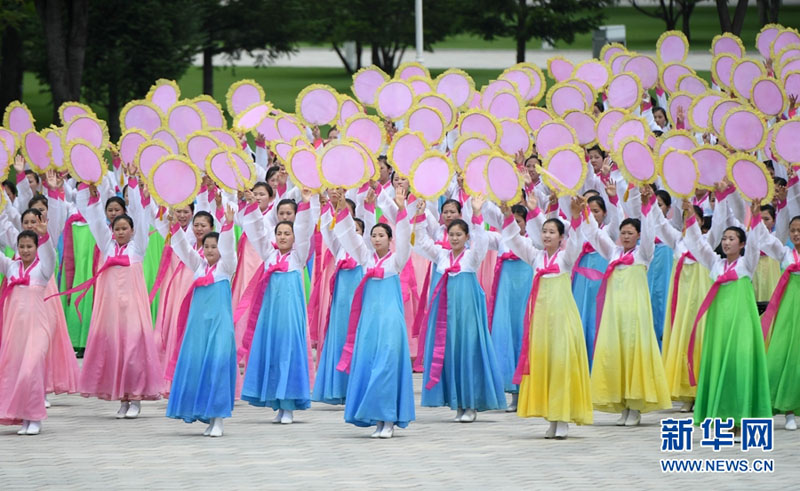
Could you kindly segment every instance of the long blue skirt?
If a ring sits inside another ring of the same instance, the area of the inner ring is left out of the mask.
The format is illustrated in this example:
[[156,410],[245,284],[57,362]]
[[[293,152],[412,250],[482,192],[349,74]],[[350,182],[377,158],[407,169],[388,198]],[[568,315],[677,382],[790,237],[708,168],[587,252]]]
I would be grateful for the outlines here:
[[488,326],[485,295],[474,272],[462,272],[449,278],[447,288],[447,327],[445,352],[440,381],[431,389],[425,389],[429,379],[434,346],[436,318],[440,295],[433,298],[427,328],[421,406],[433,407],[448,406],[452,409],[472,409],[481,411],[505,408],[507,404],[504,393],[503,377],[498,363]]
[[[363,275],[362,268],[359,266],[354,269],[343,269],[338,272],[335,282],[329,321],[323,345],[311,400],[336,405],[344,404],[347,390],[348,373],[336,370],[347,335],[349,317],[354,294]],[[327,315],[323,311],[322,315]]]
[[648,269],[647,277],[651,300],[654,328],[659,347],[661,349],[663,330],[666,312],[673,262],[673,250],[662,243],[657,243],[655,247],[655,252],[654,257]]
[[348,382],[344,416],[346,422],[362,427],[372,426],[381,421],[393,422],[402,429],[415,419],[415,407],[412,372],[399,276],[393,275],[383,279],[370,279],[365,284],[361,316],[359,320]]
[[493,315],[491,335],[498,363],[502,373],[505,392],[518,393],[519,386],[511,382],[517,365],[521,349],[524,326],[524,318],[533,280],[533,270],[531,266],[522,260],[505,260],[502,265],[497,290]]
[[[600,280],[592,280],[580,274],[575,274],[572,284],[572,290],[575,301],[579,311],[583,328],[590,370],[592,366],[594,346],[596,331],[596,300],[602,281]],[[603,273],[608,268],[608,261],[603,258],[599,253],[593,252],[583,256],[580,261],[577,267],[593,269]]]
[[226,280],[206,286],[197,287],[194,291],[186,328],[175,369],[166,413],[167,417],[181,419],[188,423],[198,420],[208,423],[211,418],[231,416],[234,403],[237,371],[236,348],[232,311],[230,282]]
[[242,391],[242,399],[255,406],[264,407],[268,406],[273,409],[296,410],[310,408],[310,397],[306,334],[306,308],[304,302],[303,277],[301,271],[291,271],[286,273],[274,273],[265,292],[254,335]]

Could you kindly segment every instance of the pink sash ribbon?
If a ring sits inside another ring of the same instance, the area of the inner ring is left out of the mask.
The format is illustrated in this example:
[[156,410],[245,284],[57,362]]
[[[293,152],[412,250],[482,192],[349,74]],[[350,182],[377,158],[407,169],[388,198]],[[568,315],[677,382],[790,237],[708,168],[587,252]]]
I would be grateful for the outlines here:
[[519,359],[512,381],[513,384],[520,384],[523,376],[530,374],[529,359],[530,333],[532,329],[531,321],[539,290],[541,278],[545,275],[550,274],[557,274],[561,272],[560,268],[556,262],[557,252],[549,261],[545,258],[545,267],[536,270],[524,320],[524,332]]
[[205,275],[194,280],[188,292],[185,296],[181,303],[177,322],[176,341],[174,350],[169,359],[167,370],[170,379],[172,378],[180,351],[187,324],[189,313],[194,292],[197,287],[207,286],[214,283],[214,278],[213,273],[217,266],[216,264],[210,267],[207,266]]
[[590,280],[594,281],[601,280],[604,273],[592,268],[578,266],[583,257],[589,254],[596,252],[592,245],[588,242],[585,242],[581,251],[575,263],[575,267],[573,268],[571,280],[574,280],[576,274],[580,274]]
[[378,261],[375,267],[367,269],[355,292],[348,322],[348,330],[346,340],[338,363],[336,367],[337,370],[349,373],[351,365],[358,324],[360,319],[363,306],[363,300],[365,285],[370,278],[384,279],[385,271],[382,265],[392,254],[389,253]]
[[784,294],[785,294],[791,274],[800,272],[800,255],[796,250],[792,250],[793,254],[794,262],[786,268],[782,274],[774,291],[770,299],[766,310],[761,318],[762,331],[766,341],[770,329],[779,309]]
[[66,275],[65,280],[66,287],[71,287],[74,280],[75,268],[74,242],[72,225],[76,223],[86,223],[86,221],[80,213],[76,213],[69,217],[65,223],[63,238],[63,243],[64,249],[60,272]]
[[318,352],[321,353],[323,348],[330,322],[331,313],[333,304],[334,292],[337,276],[340,271],[345,270],[350,270],[355,269],[358,265],[356,261],[348,254],[345,259],[339,260],[336,265],[335,269],[329,283],[330,301],[327,308],[326,319],[323,328],[322,338],[318,340]]
[[[417,345],[419,346],[418,355],[414,362],[413,369],[416,371],[422,371],[423,367],[423,363],[425,328],[423,326],[427,319],[427,313],[428,301],[432,272],[436,265],[432,263],[426,273],[422,292],[420,296],[417,310],[412,329],[412,336],[416,336],[423,341]],[[450,251],[451,247],[446,237],[434,243]]]
[[677,306],[681,272],[687,259],[694,261],[696,261],[695,257],[688,251],[682,254],[677,262],[673,278],[673,289],[670,310],[670,326],[674,325]]
[[609,280],[617,266],[623,265],[630,266],[634,264],[633,250],[631,250],[609,264],[605,272],[602,277],[602,282],[598,294],[596,304],[596,329],[594,343],[595,347],[599,336],[600,325],[605,301],[608,283]]
[[491,292],[488,303],[488,323],[489,331],[491,334],[493,323],[493,317],[497,295],[503,263],[509,260],[517,260],[521,259],[512,252],[506,252],[498,257],[494,269],[493,281],[492,283]]
[[692,327],[688,347],[688,352],[689,380],[691,386],[696,386],[696,381],[693,355],[694,353],[697,327],[700,321],[713,302],[722,284],[735,281],[739,279],[738,275],[735,270],[735,266],[738,260],[729,265],[726,265],[724,273],[715,280],[702,303]]
[[149,294],[149,301],[152,303],[165,277],[174,253],[172,247],[168,244],[166,244],[162,252],[159,268],[154,282]]
[[239,259],[237,263],[237,268],[233,278],[232,287],[232,291],[236,291],[239,281],[245,281],[243,274],[239,274],[244,265],[244,259],[243,261],[245,246],[247,241],[247,237],[246,233],[242,233],[239,239],[237,246],[236,257]]
[[242,345],[238,351],[239,362],[249,353],[256,325],[267,288],[272,274],[277,272],[286,273],[289,265],[287,259],[291,251],[283,256],[279,254],[277,263],[269,266],[267,269],[261,268],[260,274],[255,275],[246,288],[234,315],[234,322],[237,322],[246,309],[251,306],[250,313],[242,341]]

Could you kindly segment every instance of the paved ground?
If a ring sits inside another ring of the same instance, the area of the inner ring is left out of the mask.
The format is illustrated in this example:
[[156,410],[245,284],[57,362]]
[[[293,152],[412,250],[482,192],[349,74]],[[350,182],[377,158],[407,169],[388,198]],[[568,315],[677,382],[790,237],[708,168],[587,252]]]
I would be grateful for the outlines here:
[[[774,474],[726,474],[662,475],[658,460],[669,455],[660,453],[660,418],[681,416],[677,411],[645,414],[640,428],[613,427],[616,415],[595,413],[595,426],[573,427],[567,441],[543,440],[546,422],[539,419],[522,420],[504,412],[481,413],[474,424],[451,423],[452,411],[417,407],[417,420],[390,440],[368,439],[370,431],[342,423],[342,409],[319,404],[298,414],[292,426],[270,424],[273,412],[238,403],[232,419],[226,421],[224,438],[213,439],[202,436],[203,424],[190,425],[164,417],[166,401],[144,403],[142,416],[136,420],[114,420],[117,404],[71,396],[50,397],[53,404],[40,436],[29,437],[16,436],[17,427],[0,427],[0,490],[55,488],[60,489],[241,489],[250,488],[341,489],[437,487],[476,489],[584,489],[588,488],[668,489],[796,488],[800,475],[800,433],[783,431],[783,416],[776,417],[775,450],[767,455],[758,450],[745,454],[730,448],[717,454],[705,449],[688,454],[693,458],[774,458]],[[695,430],[695,447],[699,447],[700,431]]]

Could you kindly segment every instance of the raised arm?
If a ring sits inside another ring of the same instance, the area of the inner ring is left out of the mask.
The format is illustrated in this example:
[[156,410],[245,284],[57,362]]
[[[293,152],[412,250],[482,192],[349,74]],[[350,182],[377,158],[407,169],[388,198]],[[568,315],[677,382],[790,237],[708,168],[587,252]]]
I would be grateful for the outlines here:
[[425,204],[418,207],[417,213],[411,221],[420,223],[414,223],[413,227],[415,238],[414,250],[421,255],[430,261],[436,263],[440,254],[444,249],[433,241],[429,234],[424,220],[425,214]]
[[193,272],[197,270],[205,264],[205,260],[200,255],[189,243],[185,233],[178,223],[174,222],[171,227],[172,235],[170,241],[170,245],[180,260]]
[[293,227],[295,236],[294,249],[304,263],[308,260],[311,243],[311,239],[314,232],[315,225],[315,221],[313,220],[312,201],[317,201],[317,209],[319,209],[317,195],[312,196],[310,191],[303,190],[303,199],[298,206],[298,210]]
[[365,244],[365,239],[356,232],[354,222],[348,210],[343,208],[337,213],[337,221],[334,227],[334,234],[343,248],[349,255],[355,259],[357,263],[364,267],[369,263],[372,254]]
[[684,242],[689,250],[699,263],[710,271],[719,258],[712,247],[703,237],[695,215],[693,213],[686,222],[686,233]]
[[90,230],[98,247],[102,252],[110,245],[113,240],[99,196],[95,192],[94,196],[90,196],[90,188],[87,186],[79,190],[76,197],[76,205],[80,212],[86,220]]
[[473,268],[477,271],[484,259],[488,251],[489,241],[484,226],[483,219],[480,208],[476,208],[473,213],[470,225],[470,249],[469,260]]
[[600,229],[593,215],[589,214],[588,221],[582,219],[578,229],[582,232],[586,239],[602,257],[609,261],[614,259],[616,247],[615,243],[611,239],[605,230]]
[[513,215],[509,214],[505,219],[502,231],[502,239],[506,246],[517,256],[522,260],[531,265],[534,265],[536,258],[540,251],[534,247],[532,241],[528,238],[523,237],[520,233],[520,229]]
[[218,246],[220,257],[218,269],[223,273],[231,276],[235,273],[237,265],[236,246],[236,240],[234,230],[234,208],[229,204],[225,212],[225,222],[222,226],[218,242]]
[[667,220],[663,213],[653,211],[653,216],[656,229],[656,236],[660,238],[667,246],[673,249],[675,248],[682,235],[679,231],[674,228],[671,222]]
[[258,253],[262,260],[267,261],[272,250],[271,239],[273,234],[269,234],[265,229],[265,222],[258,208],[258,203],[254,201],[249,204],[245,207],[242,217],[242,227],[247,236],[250,243]]
[[54,274],[57,261],[57,252],[55,247],[54,240],[47,232],[48,228],[47,222],[40,222],[35,226],[34,230],[39,236],[39,243],[37,253],[40,263],[42,275],[47,279],[51,278]]

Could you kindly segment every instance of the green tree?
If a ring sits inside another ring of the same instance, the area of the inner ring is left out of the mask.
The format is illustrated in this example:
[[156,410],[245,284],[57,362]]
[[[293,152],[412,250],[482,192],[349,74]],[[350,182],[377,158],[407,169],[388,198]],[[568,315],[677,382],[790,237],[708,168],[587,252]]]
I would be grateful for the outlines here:
[[22,79],[24,68],[23,45],[25,34],[36,15],[32,1],[16,0],[0,0],[0,112],[12,101],[22,99]]
[[682,19],[682,31],[689,41],[691,38],[690,19],[695,7],[701,0],[660,0],[652,9],[643,7],[634,0],[630,0],[631,5],[640,12],[648,16],[665,21],[666,30],[672,30],[676,29],[679,19]]
[[475,0],[471,2],[463,2],[464,24],[469,30],[490,41],[496,37],[513,37],[516,42],[517,62],[524,62],[526,43],[533,38],[539,38],[552,44],[558,41],[570,43],[574,40],[575,34],[589,32],[601,24],[605,17],[603,9],[611,4],[611,0]]

